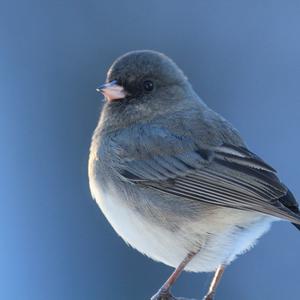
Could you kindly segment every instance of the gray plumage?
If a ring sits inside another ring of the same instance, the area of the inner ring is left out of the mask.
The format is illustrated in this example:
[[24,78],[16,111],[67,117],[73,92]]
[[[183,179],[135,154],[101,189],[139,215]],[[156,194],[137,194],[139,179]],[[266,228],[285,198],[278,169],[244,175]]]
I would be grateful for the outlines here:
[[[239,134],[227,121],[207,106],[196,94],[185,76],[175,63],[164,55],[153,51],[135,51],[122,56],[111,67],[107,76],[107,82],[116,81],[128,94],[122,99],[105,102],[98,125],[94,133],[90,152],[89,173],[91,191],[98,204],[114,228],[125,241],[145,254],[174,267],[191,251],[199,252],[187,267],[189,271],[212,271],[220,264],[228,264],[239,254],[250,248],[275,220],[284,219],[296,224],[300,224],[298,205],[292,194],[279,179],[275,170],[247,148]],[[153,91],[145,91],[142,84],[150,80],[153,86]]]

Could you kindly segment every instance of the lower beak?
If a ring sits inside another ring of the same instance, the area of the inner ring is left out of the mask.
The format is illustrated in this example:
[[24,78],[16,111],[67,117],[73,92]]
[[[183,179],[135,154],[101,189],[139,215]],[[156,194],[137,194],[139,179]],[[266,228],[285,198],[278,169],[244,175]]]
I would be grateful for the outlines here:
[[118,85],[116,80],[113,81],[109,82],[100,86],[96,89],[97,91],[102,93],[105,97],[106,98],[110,101],[126,98],[126,93],[123,87],[119,85]]

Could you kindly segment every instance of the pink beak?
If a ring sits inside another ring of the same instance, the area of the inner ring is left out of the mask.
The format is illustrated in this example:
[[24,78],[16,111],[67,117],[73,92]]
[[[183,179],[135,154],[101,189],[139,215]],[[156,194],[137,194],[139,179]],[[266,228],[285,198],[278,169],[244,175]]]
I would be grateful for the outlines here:
[[123,87],[119,85],[118,85],[116,80],[112,81],[102,85],[96,89],[97,91],[102,93],[105,97],[107,100],[112,101],[122,99],[126,97],[126,93]]

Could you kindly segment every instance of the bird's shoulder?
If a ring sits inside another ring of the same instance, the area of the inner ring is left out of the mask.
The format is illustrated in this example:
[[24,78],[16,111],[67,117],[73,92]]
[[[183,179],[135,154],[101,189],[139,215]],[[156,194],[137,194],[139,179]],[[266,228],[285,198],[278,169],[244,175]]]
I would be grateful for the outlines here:
[[230,144],[239,147],[244,147],[245,145],[237,130],[226,120],[216,113],[207,108],[206,110],[193,108],[162,115],[149,121],[142,122],[111,132],[105,136],[105,140],[104,147],[109,147],[109,153],[114,152],[119,158],[128,158],[145,159],[157,155],[173,155],[192,151],[201,148],[208,148],[220,146],[223,144]]
[[[249,157],[249,160],[254,161],[252,153],[244,151],[244,144],[238,133],[227,121],[217,114],[209,110],[193,108],[165,114],[149,121],[136,124],[103,134],[98,150],[98,156],[101,161],[106,161],[111,168],[124,175],[124,171],[128,175],[132,173],[140,174],[142,179],[151,179],[155,178],[163,180],[186,174],[195,169],[201,169],[212,165],[214,158],[219,157],[228,157],[228,151],[232,155],[240,157]],[[168,168],[172,170],[167,171]]]

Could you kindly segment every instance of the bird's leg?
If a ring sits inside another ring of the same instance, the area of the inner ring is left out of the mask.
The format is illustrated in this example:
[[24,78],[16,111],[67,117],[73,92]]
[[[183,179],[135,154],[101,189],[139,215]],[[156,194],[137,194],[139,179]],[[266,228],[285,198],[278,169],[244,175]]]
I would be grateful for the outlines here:
[[195,256],[196,252],[190,252],[175,270],[163,285],[160,289],[157,294],[156,294],[150,299],[153,300],[173,300],[171,299],[177,300],[171,295],[170,290],[172,286],[178,278],[186,266],[192,259]]
[[225,267],[224,265],[220,265],[217,269],[211,282],[208,292],[204,298],[204,300],[213,300],[214,298],[215,293],[218,285],[221,279],[225,269]]

